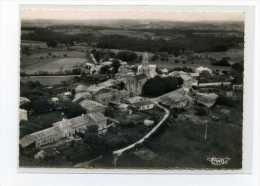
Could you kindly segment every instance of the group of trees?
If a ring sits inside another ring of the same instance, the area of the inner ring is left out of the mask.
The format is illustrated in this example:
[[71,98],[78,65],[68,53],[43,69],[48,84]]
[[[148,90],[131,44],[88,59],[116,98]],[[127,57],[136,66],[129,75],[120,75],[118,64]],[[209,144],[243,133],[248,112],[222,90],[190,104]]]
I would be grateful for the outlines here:
[[48,46],[49,47],[56,47],[60,42],[60,44],[64,44],[67,46],[71,46],[75,43],[73,42],[89,42],[97,40],[94,34],[87,33],[85,34],[80,34],[66,35],[65,33],[57,32],[56,32],[49,28],[40,28],[36,27],[38,28],[32,28],[32,30],[33,32],[26,34],[22,34],[22,37],[21,35],[22,40],[30,40],[46,42],[46,43]]
[[156,53],[157,52],[167,52],[170,54],[178,55],[178,52],[184,49],[191,50],[196,52],[215,51],[225,51],[233,47],[237,47],[238,43],[243,41],[242,38],[223,38],[205,37],[197,38],[195,37],[175,38],[168,40],[154,40],[135,38],[123,36],[113,35],[108,36],[102,36],[98,41],[97,47],[102,48],[108,48],[121,49],[139,51],[147,51]]
[[143,89],[142,94],[145,96],[149,96],[154,97],[162,95],[166,93],[174,90],[179,88],[183,83],[183,80],[180,78],[171,77],[167,77],[163,78],[159,76],[157,76],[153,78],[148,80],[143,87]]
[[230,57],[223,57],[223,58],[217,61],[212,63],[213,65],[220,66],[231,66],[230,63]]
[[138,55],[134,52],[128,51],[124,51],[114,52],[111,50],[99,50],[93,49],[91,52],[94,56],[97,61],[101,61],[99,60],[106,61],[110,59],[108,58],[114,58],[119,59],[123,61],[132,62],[137,62],[141,61],[141,56]]

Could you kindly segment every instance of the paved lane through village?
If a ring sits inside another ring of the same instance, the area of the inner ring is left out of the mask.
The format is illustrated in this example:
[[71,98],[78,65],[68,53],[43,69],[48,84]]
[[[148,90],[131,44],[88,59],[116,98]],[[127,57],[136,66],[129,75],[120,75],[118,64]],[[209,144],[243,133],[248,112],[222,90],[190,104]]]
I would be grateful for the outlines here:
[[163,117],[157,125],[142,138],[136,142],[130,145],[120,149],[113,151],[114,161],[113,159],[114,166],[116,166],[118,158],[125,152],[132,149],[138,145],[141,144],[147,139],[160,128],[160,127],[166,120],[169,116],[170,115],[170,111],[168,109],[161,105],[157,102],[153,101],[157,106],[165,111],[165,113]]

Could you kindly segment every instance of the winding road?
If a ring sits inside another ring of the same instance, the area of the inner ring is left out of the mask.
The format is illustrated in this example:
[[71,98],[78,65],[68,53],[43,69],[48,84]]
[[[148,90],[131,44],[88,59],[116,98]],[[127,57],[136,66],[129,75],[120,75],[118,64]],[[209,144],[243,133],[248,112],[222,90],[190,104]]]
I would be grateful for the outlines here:
[[120,149],[113,151],[114,161],[114,166],[116,166],[118,158],[125,152],[131,149],[132,149],[138,145],[141,144],[147,139],[154,133],[158,130],[160,126],[164,123],[169,116],[170,115],[170,111],[169,110],[158,103],[154,101],[153,101],[157,106],[165,111],[165,114],[158,124],[142,138],[134,143],[130,145]]

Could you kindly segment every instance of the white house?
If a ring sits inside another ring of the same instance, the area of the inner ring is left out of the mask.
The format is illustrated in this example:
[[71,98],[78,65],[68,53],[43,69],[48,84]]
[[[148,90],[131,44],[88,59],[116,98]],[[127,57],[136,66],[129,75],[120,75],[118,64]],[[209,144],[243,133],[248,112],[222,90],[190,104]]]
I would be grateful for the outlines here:
[[141,111],[146,110],[150,110],[154,108],[154,103],[152,101],[148,100],[143,100],[145,101],[141,101],[133,104],[131,105]]
[[20,121],[24,120],[22,121],[27,121],[28,119],[28,114],[27,110],[23,109],[19,109],[19,117]]

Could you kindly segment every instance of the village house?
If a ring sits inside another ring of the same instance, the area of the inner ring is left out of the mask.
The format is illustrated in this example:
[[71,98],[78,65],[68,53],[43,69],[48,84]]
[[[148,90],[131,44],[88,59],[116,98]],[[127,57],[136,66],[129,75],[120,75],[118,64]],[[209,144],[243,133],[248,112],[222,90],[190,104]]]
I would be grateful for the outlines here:
[[142,97],[138,96],[133,96],[135,97],[131,97],[125,100],[124,101],[132,107],[136,109],[141,111],[145,110],[149,110],[154,108],[154,103],[148,99],[146,99]]
[[201,67],[198,67],[194,70],[196,71],[194,72],[199,74],[203,72],[204,71],[205,71],[212,75],[212,73],[213,73],[211,69],[207,67],[199,66]]
[[178,77],[182,79],[183,80],[183,84],[182,87],[187,88],[192,88],[192,86],[197,85],[198,81],[194,78],[188,73],[183,71],[174,71],[170,73],[169,76],[176,77]]
[[123,100],[127,103],[130,104],[134,104],[145,100],[143,97],[139,96],[133,96],[135,97],[130,97],[130,98]]
[[109,88],[104,88],[100,90],[93,95],[93,99],[96,101],[101,103],[105,105],[108,105],[110,101],[112,101],[116,100],[117,97],[115,96],[117,92],[117,90]]
[[72,102],[77,103],[85,99],[87,99],[91,100],[92,99],[92,95],[88,92],[79,92],[77,93],[76,93],[72,101]]
[[193,100],[188,94],[188,90],[184,88],[180,88],[180,89],[175,90],[171,92],[165,94],[155,99],[158,101],[158,102],[171,108],[182,109],[190,106],[190,105],[193,101]]
[[31,102],[30,99],[29,99],[25,97],[20,97],[20,107],[24,105],[29,104]]
[[98,102],[91,100],[86,100],[88,99],[84,100],[79,103],[82,108],[85,109],[86,113],[92,113],[99,112],[104,113],[106,108],[106,106]]
[[53,103],[55,105],[59,103],[59,98],[57,97],[53,97],[50,99],[51,103]]
[[22,121],[27,121],[28,119],[28,114],[27,110],[23,109],[20,108],[19,111],[19,120]]
[[109,104],[109,106],[113,107],[115,109],[119,110],[120,112],[124,112],[128,111],[129,105],[128,104],[115,101],[111,101]]
[[149,110],[153,109],[154,107],[154,103],[152,101],[148,100],[145,100],[132,104],[132,108],[133,107],[140,111]]
[[70,119],[64,119],[60,121],[53,124],[53,127],[48,128],[40,131],[35,132],[31,134],[27,135],[20,139],[20,145],[24,148],[34,144],[36,148],[40,148],[42,146],[54,143],[58,141],[69,137],[73,137],[77,132],[83,132],[87,131],[88,127],[94,125],[98,127],[98,134],[102,134],[106,133],[107,129],[107,118],[101,113],[89,113],[91,114],[87,114]]
[[96,70],[95,66],[96,65],[92,63],[88,63],[88,62],[84,64],[82,69],[81,70],[82,73],[90,74],[94,74]]
[[129,67],[127,63],[127,62],[122,61],[121,63],[120,61],[120,67],[118,69],[118,73],[117,71],[116,77],[117,79],[121,78],[130,73],[133,73],[131,72],[133,71],[128,68]]
[[88,90],[88,86],[87,86],[83,84],[78,84],[80,85],[76,86],[74,90],[75,90],[75,93],[84,92],[86,92]]
[[214,93],[205,93],[197,92],[195,96],[195,101],[199,104],[204,106],[208,108],[212,107],[216,102],[216,100],[218,97],[218,95]]

